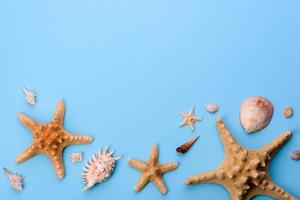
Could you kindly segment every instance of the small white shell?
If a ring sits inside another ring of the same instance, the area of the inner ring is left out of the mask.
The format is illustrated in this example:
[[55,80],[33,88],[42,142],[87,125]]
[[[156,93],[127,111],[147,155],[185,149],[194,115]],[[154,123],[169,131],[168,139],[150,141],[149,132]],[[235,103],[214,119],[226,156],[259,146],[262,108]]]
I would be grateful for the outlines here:
[[109,145],[108,145],[104,151],[102,153],[100,148],[98,154],[94,155],[90,161],[88,161],[84,168],[84,172],[82,173],[83,181],[85,185],[83,191],[88,189],[92,187],[97,183],[100,183],[104,181],[108,178],[110,177],[115,165],[115,161],[121,158],[120,156],[118,157],[112,157],[113,151],[111,152],[107,152]]
[[209,104],[207,104],[206,109],[206,111],[212,114],[216,113],[217,111],[218,113],[219,107],[217,104],[211,103]]
[[9,178],[10,184],[15,190],[19,192],[23,190],[23,177],[21,175],[17,174],[15,174],[9,171],[8,169],[4,168],[3,167],[4,172],[7,176]]
[[28,104],[35,105],[36,103],[36,94],[34,92],[27,89],[26,88],[24,85],[21,85],[21,89],[22,89],[25,95],[25,99]]
[[258,131],[264,128],[268,125],[272,118],[273,112],[273,106],[271,102],[267,99],[265,97],[253,96],[255,97],[251,97],[244,101],[241,107],[240,112],[240,118],[241,124],[247,133]]
[[75,152],[71,154],[70,157],[71,162],[74,163],[82,161],[83,157],[83,153],[81,152]]

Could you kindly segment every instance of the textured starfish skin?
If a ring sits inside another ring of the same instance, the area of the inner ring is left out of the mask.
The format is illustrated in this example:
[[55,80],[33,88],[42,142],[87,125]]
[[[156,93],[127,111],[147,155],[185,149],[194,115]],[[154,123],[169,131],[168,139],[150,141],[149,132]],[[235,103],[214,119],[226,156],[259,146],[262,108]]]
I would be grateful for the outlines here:
[[162,164],[158,163],[158,147],[157,145],[153,145],[151,151],[149,160],[147,162],[143,162],[139,160],[137,160],[129,159],[128,163],[134,168],[140,170],[142,174],[138,182],[135,187],[135,191],[138,192],[142,190],[146,185],[147,183],[152,182],[157,186],[161,193],[167,193],[167,188],[162,178],[163,174],[167,172],[171,171],[177,168],[178,164],[177,162],[172,163]]
[[193,131],[195,130],[195,126],[194,125],[197,121],[201,121],[203,119],[200,117],[198,117],[194,115],[195,110],[194,106],[191,111],[188,113],[181,112],[180,114],[183,119],[182,124],[181,122],[180,127],[182,127],[188,125],[192,130]]
[[215,183],[222,185],[228,190],[233,200],[248,200],[258,195],[265,195],[273,197],[280,200],[292,200],[297,199],[272,182],[268,172],[270,162],[272,158],[281,147],[293,134],[289,131],[284,133],[272,142],[257,150],[251,150],[241,146],[241,145],[236,142],[222,120],[219,117],[216,122],[217,128],[225,149],[225,157],[223,163],[217,168],[211,171],[190,177],[186,179],[186,184]]
[[19,163],[27,160],[31,158],[37,154],[44,154],[48,156],[52,162],[57,175],[61,179],[63,179],[65,173],[63,161],[62,154],[63,149],[69,145],[74,144],[87,144],[92,142],[92,137],[88,136],[83,136],[77,135],[70,133],[64,129],[63,124],[65,107],[63,101],[60,101],[58,104],[52,121],[42,124],[28,117],[21,113],[18,116],[19,120],[32,132],[33,136],[33,141],[31,145],[25,150],[16,158],[16,162]]

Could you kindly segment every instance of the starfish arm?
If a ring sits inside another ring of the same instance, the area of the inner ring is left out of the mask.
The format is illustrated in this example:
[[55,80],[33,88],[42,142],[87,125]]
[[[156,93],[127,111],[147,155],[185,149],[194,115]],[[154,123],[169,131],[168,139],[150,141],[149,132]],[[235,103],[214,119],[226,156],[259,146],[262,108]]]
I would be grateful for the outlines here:
[[61,124],[63,123],[64,118],[65,108],[64,101],[60,101],[57,105],[56,109],[54,114],[53,121],[54,122]]
[[34,134],[35,136],[35,132],[36,128],[40,127],[39,123],[27,116],[22,113],[21,112],[18,116],[19,121],[31,131],[33,135]]
[[190,114],[194,114],[195,112],[195,106],[193,106],[190,112]]
[[276,184],[269,180],[267,180],[266,183],[266,185],[262,190],[261,194],[266,195],[268,195],[277,199],[288,200],[296,200],[296,198],[290,194],[288,193],[282,188],[276,185]]
[[158,160],[158,145],[156,144],[154,144],[151,149],[149,161],[148,160],[149,164],[153,165],[157,164]]
[[264,153],[265,152],[269,153],[271,157],[275,155],[278,150],[279,150],[282,145],[286,143],[288,139],[292,136],[292,132],[290,131],[288,131],[286,132],[281,135],[276,139],[271,142],[261,149]]
[[92,142],[93,140],[94,139],[90,136],[81,135],[69,133],[70,132],[65,131],[66,135],[65,133],[64,138],[67,142],[66,141],[66,145],[73,144],[88,144]]
[[184,118],[188,115],[187,114],[183,112],[180,112],[180,116]]
[[186,125],[186,122],[184,121],[180,123],[179,126],[182,127]]
[[219,177],[217,177],[219,173],[218,174],[217,170],[213,170],[208,172],[197,174],[199,175],[196,175],[189,177],[185,180],[185,183],[188,185],[192,184],[207,183],[215,183],[218,178]]
[[157,187],[160,191],[162,193],[167,193],[167,189],[165,184],[162,178],[163,177],[156,177],[158,176],[154,177],[150,180],[157,186]]
[[62,158],[62,152],[59,152],[55,153],[55,155],[49,155],[49,157],[52,163],[55,170],[56,174],[58,178],[63,179],[65,174],[64,166]]
[[134,168],[135,168],[139,170],[144,171],[147,169],[147,165],[141,161],[140,160],[136,160],[130,159],[128,160],[128,164]]
[[36,146],[32,144],[31,146],[30,146],[17,156],[16,161],[16,163],[20,163],[25,161],[31,158],[37,154],[38,154],[37,149],[36,151]]
[[232,135],[227,128],[222,119],[218,117],[216,120],[216,124],[218,132],[220,136],[225,149],[225,150],[235,145],[236,147],[236,145],[240,146],[235,140]]
[[193,132],[195,129],[194,124],[191,124],[189,125]]
[[147,173],[142,173],[142,174],[139,180],[135,186],[134,190],[137,192],[141,191],[149,181],[150,179],[149,175],[145,174]]
[[160,165],[161,174],[162,173],[163,173],[174,170],[175,169],[178,167],[178,163],[174,162],[175,163],[169,163]]

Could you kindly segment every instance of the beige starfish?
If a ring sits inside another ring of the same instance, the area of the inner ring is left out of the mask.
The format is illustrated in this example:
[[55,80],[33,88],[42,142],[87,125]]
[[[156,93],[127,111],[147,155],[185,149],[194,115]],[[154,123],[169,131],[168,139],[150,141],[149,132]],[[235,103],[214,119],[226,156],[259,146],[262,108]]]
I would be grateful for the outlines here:
[[195,109],[195,107],[193,107],[191,111],[188,113],[181,112],[180,114],[182,118],[183,116],[183,121],[180,125],[180,127],[182,127],[186,125],[188,125],[194,132],[195,127],[194,126],[195,122],[203,120],[202,119],[201,117],[197,117],[194,115]]
[[216,122],[217,128],[225,149],[225,157],[223,163],[217,168],[211,171],[190,177],[186,179],[186,184],[215,183],[222,185],[230,192],[232,200],[248,200],[258,195],[267,195],[282,200],[293,200],[297,199],[272,182],[268,172],[270,162],[272,158],[285,142],[291,137],[292,133],[288,131],[283,134],[273,141],[262,148],[257,150],[251,150],[244,147],[237,143],[227,128],[222,120],[219,117]]
[[52,121],[44,124],[39,123],[21,113],[18,116],[19,120],[32,132],[33,136],[33,141],[31,145],[16,158],[16,162],[19,163],[27,160],[40,153],[47,155],[51,160],[56,172],[57,176],[62,179],[64,176],[64,166],[62,156],[62,152],[65,147],[72,144],[87,144],[92,141],[92,137],[88,136],[83,136],[77,135],[70,133],[64,129],[63,125],[65,108],[64,107],[64,102],[60,101],[58,104]]
[[171,171],[177,168],[178,164],[177,162],[172,163],[162,164],[158,163],[158,147],[157,145],[153,145],[151,151],[149,160],[147,162],[143,162],[139,160],[137,160],[129,159],[128,163],[133,167],[141,171],[142,174],[139,181],[138,182],[135,187],[135,191],[138,192],[142,190],[145,186],[145,185],[151,181],[152,182],[157,186],[161,193],[166,193],[167,189],[162,177],[164,173]]

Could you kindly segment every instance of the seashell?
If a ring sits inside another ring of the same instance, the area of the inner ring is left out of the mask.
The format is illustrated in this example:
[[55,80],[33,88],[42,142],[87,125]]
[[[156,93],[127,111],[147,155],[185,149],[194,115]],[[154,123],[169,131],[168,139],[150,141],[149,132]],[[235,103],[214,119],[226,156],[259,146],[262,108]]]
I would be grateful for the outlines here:
[[81,152],[75,152],[71,154],[70,157],[71,162],[74,163],[82,161],[83,157],[83,153]]
[[35,105],[36,103],[36,94],[32,91],[28,90],[24,85],[21,85],[21,89],[22,89],[25,95],[25,100],[28,104]]
[[112,152],[108,152],[109,144],[103,152],[102,153],[100,148],[98,154],[94,155],[90,161],[88,161],[84,168],[84,172],[82,173],[83,181],[85,185],[84,189],[82,190],[84,191],[93,187],[96,183],[100,183],[104,181],[111,176],[113,170],[115,165],[115,161],[121,158],[121,156],[116,157],[112,157],[113,151]]
[[293,152],[290,154],[291,159],[296,160],[300,160],[300,150],[297,150]]
[[273,106],[271,102],[267,99],[265,97],[253,96],[255,97],[251,97],[244,101],[241,107],[240,112],[240,118],[241,124],[247,133],[258,131],[264,128],[268,125],[272,118],[273,112]]
[[289,118],[293,116],[293,109],[289,106],[290,107],[286,107],[283,112],[283,114],[285,118]]
[[211,103],[209,104],[207,104],[206,108],[205,108],[207,112],[211,113],[212,114],[216,113],[217,111],[218,113],[219,107],[217,104]]
[[21,175],[17,174],[15,174],[9,171],[8,169],[4,168],[3,167],[4,173],[8,176],[10,183],[10,184],[15,190],[19,192],[23,190],[23,177]]
[[176,151],[183,154],[187,152],[192,146],[199,138],[201,136],[197,136],[192,139],[188,141],[179,147],[176,148]]

